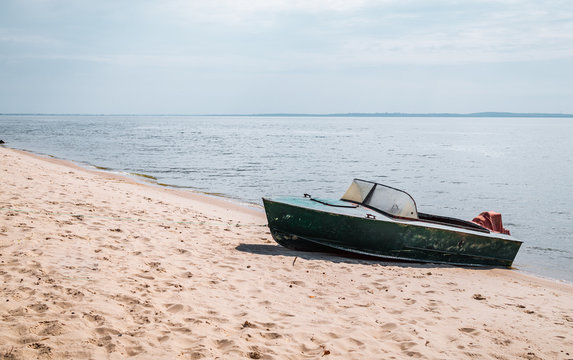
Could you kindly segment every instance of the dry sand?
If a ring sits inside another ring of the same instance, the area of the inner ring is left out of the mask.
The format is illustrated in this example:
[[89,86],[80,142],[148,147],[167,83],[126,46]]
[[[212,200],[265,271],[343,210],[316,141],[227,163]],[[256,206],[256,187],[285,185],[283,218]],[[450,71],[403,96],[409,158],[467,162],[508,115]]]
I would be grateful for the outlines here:
[[122,359],[128,357],[147,359],[320,359],[569,359],[573,358],[573,286],[528,276],[509,270],[464,268],[438,265],[371,261],[324,254],[290,251],[275,244],[268,233],[262,211],[249,210],[225,201],[194,194],[183,196],[176,192],[137,183],[125,178],[83,169],[68,163],[43,158],[0,147],[0,359],[40,358],[51,359]]

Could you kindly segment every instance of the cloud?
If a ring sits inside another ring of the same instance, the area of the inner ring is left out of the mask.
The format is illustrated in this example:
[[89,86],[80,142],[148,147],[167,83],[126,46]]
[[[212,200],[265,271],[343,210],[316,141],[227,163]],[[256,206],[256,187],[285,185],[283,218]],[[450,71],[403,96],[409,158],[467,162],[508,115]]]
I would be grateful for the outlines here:
[[[225,71],[229,67],[267,72],[326,71],[397,64],[448,64],[539,61],[557,59],[573,59],[573,0],[547,0],[542,3],[532,0],[512,0],[498,1],[476,0],[457,1],[389,0],[384,1],[364,0],[194,0],[130,1],[123,3],[107,0],[96,2],[61,0],[42,0],[42,11],[50,8],[49,15],[35,14],[44,20],[40,28],[29,27],[0,30],[0,43],[16,45],[26,51],[4,51],[4,56],[98,62],[108,64],[158,67],[197,68]],[[14,18],[32,16],[35,7],[26,7],[25,13],[15,14]]]
[[193,1],[183,0],[167,0],[153,5],[154,11],[158,10],[165,13],[170,13],[178,17],[193,21],[206,21],[223,22],[226,24],[239,24],[245,22],[258,21],[262,21],[265,16],[287,12],[319,13],[324,12],[346,12],[353,11],[365,7],[372,0],[355,0],[351,1],[345,0],[277,0],[197,0]]
[[372,64],[376,63],[387,64],[391,63],[426,64],[487,63],[495,62],[538,61],[557,59],[573,59],[573,31],[565,32],[542,31],[530,33],[517,32],[501,28],[467,28],[454,35],[439,29],[429,32],[405,34],[385,38],[377,37],[358,37],[346,38],[342,47],[345,51],[341,61],[348,63],[362,64]]
[[[220,0],[198,1],[170,0],[162,5],[162,12],[189,24],[210,24],[232,32],[258,33],[267,32],[269,37],[274,36],[279,40],[288,39],[283,47],[272,48],[278,52],[269,55],[290,56],[301,60],[301,66],[307,61],[316,60],[330,65],[408,63],[447,64],[465,62],[527,61],[573,58],[573,2],[561,0],[538,1],[524,0],[489,1],[485,0],[459,1],[446,0],[430,2],[419,0],[356,1],[322,0],[313,1],[253,0]],[[249,38],[256,46],[257,38]]]
[[15,45],[38,46],[58,46],[62,44],[60,40],[50,37],[39,34],[28,34],[20,32],[16,32],[5,29],[0,29],[0,43],[11,44]]

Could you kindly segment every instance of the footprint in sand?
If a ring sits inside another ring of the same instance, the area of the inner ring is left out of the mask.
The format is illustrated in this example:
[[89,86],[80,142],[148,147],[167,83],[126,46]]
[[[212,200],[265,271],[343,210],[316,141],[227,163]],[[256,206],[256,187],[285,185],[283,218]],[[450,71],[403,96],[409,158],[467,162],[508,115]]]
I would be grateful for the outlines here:
[[30,332],[39,336],[57,336],[63,334],[65,331],[65,325],[57,320],[51,320],[49,321],[41,321],[34,327],[30,328]]
[[397,324],[395,323],[385,323],[385,324],[380,327],[380,328],[384,330],[389,331],[393,330],[397,328]]
[[35,342],[28,345],[28,347],[38,351],[38,358],[51,358],[51,356],[52,349],[48,346],[41,343]]
[[46,312],[49,308],[46,304],[42,303],[36,303],[38,304],[33,304],[28,306],[27,308],[31,309],[39,313],[41,313]]
[[386,311],[390,314],[394,315],[398,315],[402,314],[403,310],[393,309],[387,309]]
[[114,352],[116,348],[116,344],[114,343],[112,338],[109,334],[105,336],[97,338],[93,338],[87,341],[98,346],[99,347],[104,347],[108,353]]
[[364,346],[364,343],[362,341],[352,338],[347,339],[352,343],[360,347],[363,346]]
[[136,274],[135,276],[145,279],[150,280],[154,280],[155,278],[153,276],[145,274]]
[[417,301],[414,299],[408,298],[404,298],[406,299],[403,299],[404,304],[408,305],[412,305],[416,303]]
[[135,356],[140,354],[144,352],[144,350],[142,346],[133,346],[131,347],[126,347],[125,349],[128,356]]
[[186,271],[179,275],[179,277],[184,278],[189,278],[193,277],[193,275],[190,271]]
[[161,343],[167,341],[170,337],[167,335],[163,335],[165,336],[158,337],[157,340]]
[[166,308],[167,308],[167,312],[171,313],[175,313],[179,312],[184,309],[184,306],[181,304],[165,304]]
[[74,289],[70,288],[66,288],[65,290],[66,294],[71,296],[74,298],[80,298],[84,297],[84,295],[81,291]]
[[220,350],[227,351],[229,350],[237,347],[235,344],[234,340],[226,339],[220,339],[222,340],[217,340],[215,341],[216,347]]
[[207,351],[204,345],[199,345],[192,349],[191,348],[191,352],[186,354],[189,355],[190,359],[195,360],[202,359],[206,357],[205,354]]
[[265,333],[261,332],[260,334],[263,338],[272,340],[277,339],[282,337],[282,335],[278,333],[274,332],[269,332]]
[[303,286],[304,288],[305,284],[303,281],[294,280],[296,281],[291,281],[290,284],[299,286]]
[[276,327],[276,323],[270,322],[258,322],[258,326],[262,328],[266,329],[266,331],[271,331],[269,330]]
[[175,326],[170,328],[172,331],[184,334],[192,334],[192,330],[190,328],[179,326]]
[[400,343],[400,347],[403,351],[407,350],[416,345],[417,345],[417,343],[412,341],[408,341]]
[[105,318],[102,316],[98,314],[95,314],[91,312],[89,313],[85,313],[83,314],[83,318],[87,319],[88,321],[96,323],[99,325],[103,325],[104,321],[105,323]]
[[473,328],[469,328],[465,327],[463,328],[459,328],[458,330],[464,333],[474,335],[480,334],[478,333],[480,332]]
[[103,327],[99,327],[95,329],[95,332],[100,335],[118,335],[121,333],[117,330],[112,328]]

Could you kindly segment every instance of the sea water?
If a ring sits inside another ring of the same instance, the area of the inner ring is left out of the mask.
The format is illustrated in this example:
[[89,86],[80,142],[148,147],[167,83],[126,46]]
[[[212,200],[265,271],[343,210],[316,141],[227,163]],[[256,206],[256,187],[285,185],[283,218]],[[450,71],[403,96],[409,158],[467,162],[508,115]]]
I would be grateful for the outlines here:
[[224,196],[245,202],[261,204],[261,196],[296,195],[311,194],[315,196],[340,198],[354,177],[374,181],[405,190],[414,197],[419,211],[470,220],[484,210],[502,212],[504,224],[516,238],[525,241],[513,265],[520,270],[573,283],[573,120],[549,118],[438,118],[325,117],[199,116],[94,116],[0,115],[0,138],[9,146],[74,161],[87,166],[95,166],[115,172],[144,175],[155,178],[157,183]]

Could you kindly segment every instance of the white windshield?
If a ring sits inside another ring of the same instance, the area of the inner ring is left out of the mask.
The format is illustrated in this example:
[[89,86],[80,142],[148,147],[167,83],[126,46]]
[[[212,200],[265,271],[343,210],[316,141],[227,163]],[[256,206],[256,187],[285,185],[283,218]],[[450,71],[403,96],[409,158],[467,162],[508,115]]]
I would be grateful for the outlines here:
[[417,219],[418,215],[415,202],[411,196],[405,192],[397,189],[380,184],[357,179],[356,178],[341,199],[351,201],[368,206],[394,216]]

